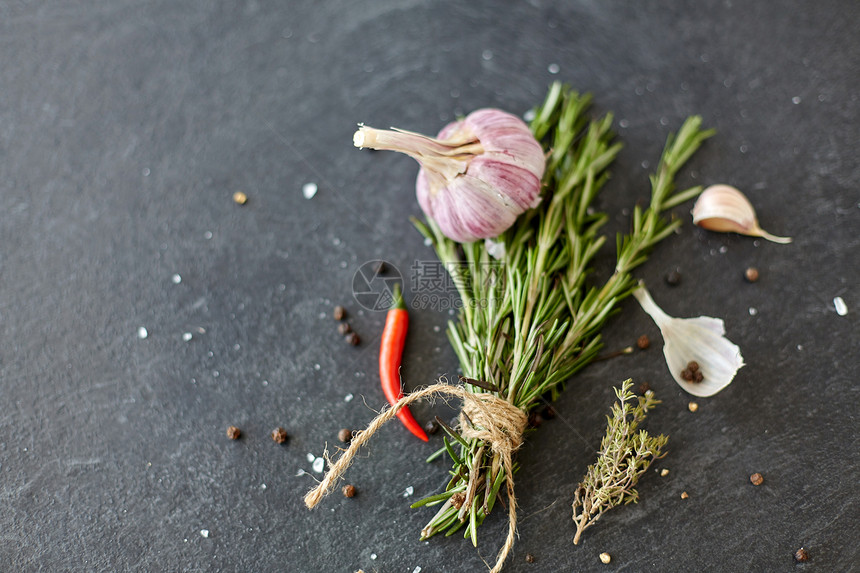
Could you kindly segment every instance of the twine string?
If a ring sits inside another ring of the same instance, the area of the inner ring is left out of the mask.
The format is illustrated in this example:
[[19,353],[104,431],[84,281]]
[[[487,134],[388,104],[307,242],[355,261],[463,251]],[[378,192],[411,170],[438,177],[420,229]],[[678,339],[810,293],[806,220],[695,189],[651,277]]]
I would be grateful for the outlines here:
[[305,495],[304,502],[309,509],[314,508],[332,489],[334,485],[351,464],[358,451],[382,426],[395,417],[399,410],[422,398],[443,395],[453,396],[463,401],[460,416],[460,431],[464,438],[481,440],[490,446],[491,450],[500,456],[505,473],[509,508],[509,524],[506,542],[498,554],[495,566],[491,569],[491,573],[499,573],[514,543],[516,535],[516,499],[514,493],[513,466],[512,459],[514,452],[522,445],[524,432],[528,421],[527,415],[508,401],[489,393],[473,393],[460,386],[438,383],[404,396],[395,405],[376,416],[365,429],[354,436],[349,447],[329,469],[321,482]]

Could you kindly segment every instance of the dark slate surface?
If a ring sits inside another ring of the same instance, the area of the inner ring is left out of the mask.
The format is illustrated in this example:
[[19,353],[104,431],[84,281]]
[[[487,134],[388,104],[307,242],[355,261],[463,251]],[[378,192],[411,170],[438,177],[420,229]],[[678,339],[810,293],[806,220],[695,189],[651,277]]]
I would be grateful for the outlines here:
[[[458,536],[418,542],[418,532],[432,511],[407,509],[410,502],[443,486],[448,465],[423,461],[440,443],[421,444],[396,424],[385,428],[346,476],[361,492],[352,500],[335,494],[310,513],[300,499],[313,483],[308,453],[319,455],[342,427],[360,428],[384,402],[375,377],[375,354],[384,314],[362,311],[351,295],[353,273],[363,262],[383,257],[408,275],[412,262],[433,259],[407,218],[420,213],[412,191],[415,163],[393,154],[357,152],[350,143],[356,121],[433,133],[456,114],[491,105],[522,113],[541,99],[549,82],[558,78],[594,95],[596,111],[614,110],[625,146],[599,205],[613,214],[613,232],[626,226],[624,210],[647,195],[646,162],[653,167],[667,133],[694,112],[719,131],[682,174],[682,184],[727,182],[747,191],[766,229],[797,238],[789,247],[696,229],[689,221],[640,271],[659,303],[674,316],[719,315],[748,362],[731,386],[690,414],[686,396],[668,376],[659,348],[595,365],[574,379],[557,405],[559,416],[531,436],[519,456],[520,537],[505,571],[857,571],[858,556],[858,283],[860,10],[855,2],[511,2],[258,2],[113,2],[0,2],[0,193],[4,210],[0,222],[0,571],[213,571],[392,572],[481,571],[503,541],[505,521],[501,511],[479,529],[480,551]],[[574,486],[595,454],[614,385],[627,377],[649,382],[663,400],[648,426],[671,435],[666,478],[650,473],[641,484],[642,502],[610,513],[574,548],[569,508]],[[411,388],[457,369],[444,335],[445,312],[415,310],[403,373]],[[659,342],[656,326],[630,302],[606,330],[608,348],[625,347],[645,332]],[[364,343],[355,349],[342,343],[329,312],[336,303],[345,304]],[[292,434],[287,446],[276,446],[267,433],[280,424]],[[414,409],[420,420],[454,411],[424,404]],[[751,264],[762,271],[759,283],[745,284],[741,273]],[[670,290],[661,277],[678,266],[682,285]],[[802,545],[811,553],[807,565],[794,565],[792,555]],[[245,432],[237,443],[224,437],[229,423]],[[838,317],[832,300],[843,296],[849,313]],[[310,201],[300,191],[306,181],[320,186]],[[237,189],[251,198],[243,208],[230,199]],[[750,486],[752,472],[764,474],[764,486]],[[597,561],[602,550],[614,556],[608,567]]]

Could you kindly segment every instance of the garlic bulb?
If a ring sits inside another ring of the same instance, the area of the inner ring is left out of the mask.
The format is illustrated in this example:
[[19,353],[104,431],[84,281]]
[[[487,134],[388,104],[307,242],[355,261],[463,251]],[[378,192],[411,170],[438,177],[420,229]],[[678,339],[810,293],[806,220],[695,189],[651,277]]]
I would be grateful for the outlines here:
[[792,238],[774,236],[764,230],[759,226],[754,208],[744,194],[734,187],[720,184],[711,186],[704,190],[698,199],[693,209],[693,220],[696,225],[709,230],[723,232],[734,232],[745,235],[761,237],[774,242],[783,244],[792,242]]
[[[701,397],[712,396],[731,383],[736,373],[744,364],[739,347],[724,337],[725,331],[723,320],[705,316],[683,319],[669,316],[656,304],[642,283],[632,293],[646,313],[650,315],[660,329],[664,342],[663,352],[670,372],[675,381],[688,393]],[[696,362],[696,371],[700,373],[698,381],[686,379],[685,375],[692,362]]]
[[399,130],[380,130],[362,125],[354,136],[354,146],[402,152],[416,159],[421,166],[416,183],[416,193],[420,206],[427,216],[434,219],[446,236],[458,242],[466,242],[496,237],[508,229],[522,212],[540,203],[541,180],[545,167],[544,152],[526,124],[518,117],[497,109],[482,109],[444,127],[436,138]]

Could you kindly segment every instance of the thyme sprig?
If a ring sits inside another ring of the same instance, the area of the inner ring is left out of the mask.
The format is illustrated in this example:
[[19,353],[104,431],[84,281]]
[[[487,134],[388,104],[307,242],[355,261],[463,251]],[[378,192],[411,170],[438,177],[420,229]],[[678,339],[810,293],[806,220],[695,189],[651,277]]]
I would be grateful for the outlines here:
[[638,397],[630,391],[633,382],[628,378],[615,392],[618,400],[612,407],[612,415],[607,417],[607,429],[601,443],[597,461],[588,468],[585,476],[577,488],[573,504],[573,520],[577,526],[573,544],[578,544],[583,531],[595,523],[605,512],[614,507],[638,502],[638,492],[634,487],[653,461],[665,455],[664,449],[669,437],[662,435],[654,437],[644,430],[637,431],[638,426],[645,418],[649,410],[660,403],[650,390]]
[[[602,345],[600,329],[637,284],[630,272],[645,261],[650,250],[679,226],[682,221],[665,217],[665,211],[701,193],[700,186],[675,192],[674,176],[712,131],[701,130],[701,117],[689,117],[677,134],[668,138],[657,172],[651,176],[651,199],[648,208],[634,207],[630,233],[617,235],[615,272],[600,286],[586,283],[594,260],[606,240],[600,231],[610,217],[605,213],[593,211],[592,204],[608,179],[607,169],[621,150],[611,130],[611,113],[595,120],[587,116],[591,98],[555,82],[529,126],[548,151],[542,205],[523,214],[500,239],[506,252],[499,262],[492,258],[484,241],[460,244],[445,237],[433,222],[412,221],[432,243],[439,258],[453,277],[462,305],[457,321],[449,322],[447,334],[465,377],[489,383],[493,394],[528,412],[538,406],[548,394],[554,400],[566,381],[595,358]],[[445,492],[419,501],[413,507],[442,504],[440,509],[420,533],[423,540],[443,531],[449,536],[468,524],[464,534],[477,546],[477,528],[493,508],[505,476],[500,459],[482,440],[466,439],[446,428],[451,439],[445,438],[444,447],[431,458],[446,452],[454,463]],[[489,391],[466,380],[465,387],[472,392]],[[459,494],[465,491],[471,493],[464,502]]]

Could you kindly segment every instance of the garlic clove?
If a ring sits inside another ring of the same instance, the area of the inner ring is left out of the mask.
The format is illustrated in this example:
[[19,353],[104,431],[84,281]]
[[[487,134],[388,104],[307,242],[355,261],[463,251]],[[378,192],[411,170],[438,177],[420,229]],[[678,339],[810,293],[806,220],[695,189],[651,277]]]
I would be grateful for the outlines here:
[[[684,319],[671,317],[656,304],[645,287],[641,285],[632,293],[642,307],[652,318],[660,329],[664,342],[663,350],[667,365],[673,378],[684,390],[693,395],[701,397],[708,397],[716,394],[732,382],[737,372],[744,364],[739,347],[724,336],[725,332],[723,319],[704,316]],[[704,379],[699,382],[686,381],[681,374],[691,361],[697,362]]]
[[506,246],[504,241],[487,238],[484,240],[485,248],[488,254],[494,259],[504,261],[506,254]]
[[734,232],[745,235],[761,237],[774,242],[784,244],[792,242],[791,237],[781,237],[770,234],[760,227],[753,206],[744,194],[737,189],[728,185],[719,184],[710,186],[701,193],[693,209],[693,222],[698,226],[709,230],[721,232]]

